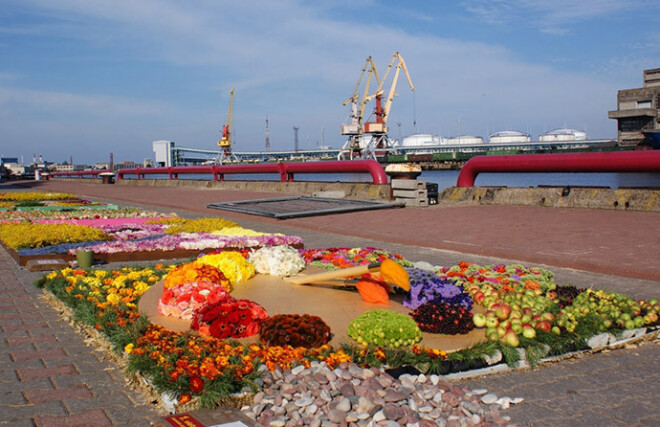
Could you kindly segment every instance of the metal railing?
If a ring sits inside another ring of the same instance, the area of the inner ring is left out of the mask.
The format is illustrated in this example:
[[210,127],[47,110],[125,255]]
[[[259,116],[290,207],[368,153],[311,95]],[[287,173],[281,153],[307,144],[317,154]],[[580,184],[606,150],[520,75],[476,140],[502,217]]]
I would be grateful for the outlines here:
[[481,173],[534,173],[555,172],[592,173],[631,173],[660,172],[660,150],[642,150],[638,151],[612,152],[578,153],[538,154],[524,154],[493,156],[477,156],[466,162],[459,174],[457,181],[457,187],[474,187],[476,177]]
[[[354,160],[350,161],[285,162],[250,164],[222,165],[193,166],[153,167],[146,168],[140,167],[125,169],[119,169],[115,171],[117,181],[133,175],[140,181],[151,175],[166,175],[172,180],[179,179],[179,175],[189,174],[212,175],[214,181],[224,181],[226,175],[261,174],[277,174],[281,182],[293,182],[296,174],[354,173],[370,173],[373,184],[388,184],[388,179],[381,165],[376,160]],[[85,178],[96,178],[112,171],[106,170],[85,170],[81,171],[57,172],[50,173],[54,177]]]

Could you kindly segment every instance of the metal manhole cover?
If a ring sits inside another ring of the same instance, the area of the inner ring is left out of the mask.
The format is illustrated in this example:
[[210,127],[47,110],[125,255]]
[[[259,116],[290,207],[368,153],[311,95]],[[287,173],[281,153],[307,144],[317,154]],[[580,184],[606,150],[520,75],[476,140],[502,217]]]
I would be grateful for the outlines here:
[[256,215],[266,216],[281,219],[357,211],[401,207],[406,205],[401,202],[389,202],[328,198],[305,196],[291,196],[286,197],[212,203],[207,204],[208,208],[227,210]]

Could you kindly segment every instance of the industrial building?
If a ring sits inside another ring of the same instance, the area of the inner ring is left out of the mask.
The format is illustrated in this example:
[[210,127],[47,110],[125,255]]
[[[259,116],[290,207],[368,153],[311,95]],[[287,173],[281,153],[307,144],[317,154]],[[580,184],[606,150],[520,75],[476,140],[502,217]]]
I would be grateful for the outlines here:
[[660,68],[644,70],[643,74],[644,78],[642,88],[633,89],[619,90],[617,96],[617,110],[608,112],[608,118],[617,120],[618,124],[618,137],[619,145],[636,145],[644,140],[644,136],[641,131],[647,131],[660,129]]

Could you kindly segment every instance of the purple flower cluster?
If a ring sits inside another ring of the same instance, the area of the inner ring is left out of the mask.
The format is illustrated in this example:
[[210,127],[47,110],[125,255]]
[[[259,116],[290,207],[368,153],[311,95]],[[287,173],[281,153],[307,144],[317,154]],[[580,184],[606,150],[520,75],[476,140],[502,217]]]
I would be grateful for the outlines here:
[[[208,233],[182,233],[177,235],[165,235],[142,239],[109,241],[89,246],[86,248],[96,253],[140,252],[145,251],[170,251],[184,249],[201,250],[227,248],[244,248],[285,245],[302,245],[302,238],[295,236],[273,235],[245,236],[221,236]],[[75,249],[70,249],[69,254],[75,254]]]
[[166,228],[165,224],[151,224],[125,223],[123,224],[116,224],[102,225],[98,228],[111,235],[118,240],[132,240],[139,239],[156,235],[163,235]]
[[447,278],[442,278],[430,271],[414,268],[405,268],[409,275],[410,283],[410,291],[404,298],[403,305],[408,308],[415,310],[422,305],[429,302],[444,303],[462,307],[468,311],[472,309],[472,301],[469,295],[460,288],[452,283]]

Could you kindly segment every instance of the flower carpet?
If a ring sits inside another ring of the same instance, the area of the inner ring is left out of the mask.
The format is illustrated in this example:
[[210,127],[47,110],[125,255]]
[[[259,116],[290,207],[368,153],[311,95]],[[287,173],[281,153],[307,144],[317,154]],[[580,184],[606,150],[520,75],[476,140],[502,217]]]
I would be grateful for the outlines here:
[[[438,266],[410,260],[380,248],[295,248],[279,235],[264,235],[225,220],[202,219],[197,222],[170,217],[130,224],[119,221],[92,228],[106,235],[124,233],[123,242],[140,241],[151,226],[160,237],[193,234],[205,244],[216,237],[248,243],[238,250],[232,247],[190,248],[197,253],[189,262],[136,267],[78,269],[65,268],[43,275],[36,284],[66,307],[68,317],[109,349],[125,366],[127,375],[139,378],[165,400],[173,401],[176,412],[202,407],[211,408],[257,392],[263,372],[310,366],[319,361],[331,369],[346,361],[367,367],[403,368],[431,375],[446,375],[498,366],[524,366],[585,349],[598,349],[658,330],[660,305],[657,299],[635,301],[624,294],[557,284],[551,271],[527,265],[479,265],[463,262],[453,266]],[[375,272],[348,279],[338,286],[318,285],[293,287],[282,278],[317,269],[334,269],[381,262],[391,259],[405,269],[410,285],[408,292],[387,282]],[[154,316],[166,317],[181,327],[170,327],[160,324]],[[77,244],[65,232],[61,232],[61,244]],[[453,349],[452,339],[462,340],[464,345]],[[101,247],[106,244],[99,239],[92,243]],[[91,227],[93,223],[75,226]]]
[[[106,262],[151,260],[192,257],[204,250],[253,248],[267,246],[289,245],[299,247],[303,245],[300,237],[264,233],[243,228],[234,222],[220,219],[208,218],[189,220],[178,218],[173,214],[168,215],[131,208],[124,208],[76,199],[72,195],[55,193],[7,193],[1,195],[0,203],[5,203],[5,209],[0,211],[0,241],[19,264],[26,265],[29,260],[52,259],[75,260],[77,251],[82,249],[92,251],[96,260]],[[48,210],[34,208],[25,210],[20,204],[40,205],[51,204]]]

